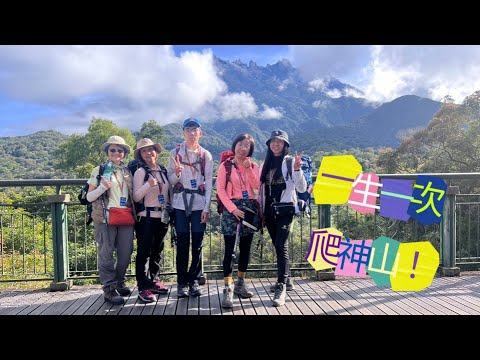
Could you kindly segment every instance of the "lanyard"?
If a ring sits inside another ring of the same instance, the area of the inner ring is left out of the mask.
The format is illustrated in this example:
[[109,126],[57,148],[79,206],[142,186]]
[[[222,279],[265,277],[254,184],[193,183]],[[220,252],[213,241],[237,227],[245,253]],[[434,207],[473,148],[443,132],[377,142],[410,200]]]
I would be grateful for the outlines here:
[[[123,196],[123,190],[124,182],[122,181],[120,182],[117,176],[117,172],[116,171],[113,173],[115,178],[116,178],[116,181],[119,187],[120,187],[121,193]],[[123,176],[122,177],[123,179]]]
[[242,190],[246,190],[248,191],[247,187],[246,174],[245,175],[245,182],[243,176],[244,172],[243,170],[239,170],[240,165],[237,166],[235,166],[236,171],[240,181]]
[[160,195],[162,192],[162,187],[163,187],[162,183],[161,183],[156,175],[157,171],[160,175],[160,177],[163,183],[165,183],[165,182],[162,175],[161,169],[155,170],[154,169],[154,174],[153,174],[156,180],[157,180],[157,183],[159,190]]
[[192,177],[195,178],[196,173],[197,169],[196,170],[195,164],[197,164],[200,156],[200,151],[198,152],[196,161],[195,163],[191,163],[189,159],[188,152],[188,150],[185,146],[185,156],[188,162],[189,163],[184,163],[190,167],[192,173]]

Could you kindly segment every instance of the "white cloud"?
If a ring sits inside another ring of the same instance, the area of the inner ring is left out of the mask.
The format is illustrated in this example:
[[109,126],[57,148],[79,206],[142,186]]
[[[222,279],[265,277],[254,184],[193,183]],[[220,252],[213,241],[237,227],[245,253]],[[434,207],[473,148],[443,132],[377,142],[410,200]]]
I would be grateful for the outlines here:
[[316,79],[308,82],[308,90],[311,92],[319,91],[323,92],[328,96],[332,98],[338,98],[342,96],[359,98],[364,97],[364,94],[357,90],[356,89],[347,87],[341,90],[339,89],[328,89],[328,82],[330,79],[329,77],[322,79]]
[[317,100],[312,103],[312,106],[315,108],[321,108],[325,109],[330,105],[330,101],[328,100]]
[[283,117],[283,113],[279,110],[276,108],[270,107],[265,104],[261,104],[264,109],[263,111],[259,112],[257,117],[261,119],[279,119]]
[[285,90],[288,86],[289,85],[293,82],[293,80],[289,78],[290,79],[287,79],[283,80],[279,86],[277,87],[279,91],[281,91]]
[[190,116],[197,116],[205,120],[228,120],[236,118],[256,117],[263,119],[274,119],[283,116],[280,110],[263,105],[263,110],[259,111],[252,94],[246,92],[230,93],[226,85],[216,72],[211,49],[200,52],[184,51],[177,57],[170,46],[89,46],[0,46],[0,93],[18,102],[30,103],[57,110],[53,116],[44,116],[29,124],[30,130],[54,129],[67,133],[86,131],[92,116],[113,120],[119,126],[138,130],[143,122],[153,119],[162,124],[178,122]]
[[309,85],[308,90],[312,92],[316,91],[316,90],[320,91],[324,91],[326,88],[326,84],[324,79],[314,79],[316,80],[309,81],[308,84]]
[[[437,100],[442,100],[445,95],[449,94],[455,99],[457,103],[463,101],[465,97],[480,89],[480,46],[472,45],[408,45],[400,46],[394,45],[360,46],[355,45],[327,46],[289,46],[290,57],[294,66],[297,66],[306,80],[315,80],[317,86],[321,86],[320,78],[334,77],[365,92],[365,97],[372,101],[390,101],[399,96],[410,94],[428,97]],[[311,83],[312,88],[316,85]]]
[[255,115],[257,111],[257,106],[254,99],[250,93],[240,92],[242,93],[230,93],[217,96],[214,100],[203,106],[202,110],[203,118],[206,120],[211,120],[216,119],[222,121],[234,119],[240,119]]
[[[161,124],[179,121],[191,115],[196,116],[201,113],[204,106],[227,97],[235,98],[235,94],[227,94],[227,86],[217,75],[211,51],[195,52],[184,52],[177,58],[170,46],[0,46],[0,63],[1,73],[0,92],[17,101],[38,104],[48,107],[59,108],[67,115],[54,119],[65,128],[74,123],[83,122],[86,129],[92,116],[109,118],[119,125],[135,130],[139,128],[144,121],[155,119]],[[247,109],[240,109],[241,104],[237,104],[236,112],[251,113],[251,104],[247,103]]]

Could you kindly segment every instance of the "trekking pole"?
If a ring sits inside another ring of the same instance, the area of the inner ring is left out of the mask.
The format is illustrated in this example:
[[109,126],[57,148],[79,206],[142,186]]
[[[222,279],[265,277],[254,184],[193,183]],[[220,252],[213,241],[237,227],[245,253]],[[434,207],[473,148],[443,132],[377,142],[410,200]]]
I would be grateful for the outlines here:
[[232,271],[235,263],[236,255],[236,254],[240,238],[240,235],[242,223],[241,220],[237,223],[235,242],[234,245],[233,253],[232,251],[231,265]]
[[261,246],[263,250],[264,234],[264,229],[262,228],[259,232],[259,239],[257,243],[256,249],[257,251],[259,247],[261,244]]
[[204,272],[204,260],[203,251],[203,247],[202,245],[201,252],[201,275],[199,279],[199,285],[204,285],[206,282],[206,276]]

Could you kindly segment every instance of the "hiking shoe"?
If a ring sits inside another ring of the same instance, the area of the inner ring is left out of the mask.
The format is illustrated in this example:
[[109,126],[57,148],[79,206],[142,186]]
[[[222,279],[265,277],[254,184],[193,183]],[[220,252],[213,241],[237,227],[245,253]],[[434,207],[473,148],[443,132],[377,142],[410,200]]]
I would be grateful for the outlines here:
[[[295,287],[292,280],[289,279],[291,278],[287,278],[286,283],[286,291],[290,291],[295,290]],[[270,291],[273,292],[274,292],[276,288],[276,284],[270,286]]]
[[198,283],[199,282],[194,282],[194,283],[190,285],[190,295],[194,296],[195,297],[202,295],[202,291]]
[[139,298],[143,301],[147,303],[155,302],[157,300],[154,294],[148,289],[144,289],[146,290],[142,290],[138,295]]
[[120,296],[120,295],[115,288],[115,284],[112,285],[106,288],[104,288],[104,297],[105,301],[107,301],[115,305],[121,305],[125,302],[124,298]]
[[237,279],[239,280],[235,283],[234,292],[234,293],[242,297],[243,298],[249,298],[253,296],[254,294],[253,292],[249,290],[247,285],[244,280],[245,279]]
[[179,285],[181,284],[177,285],[177,297],[180,298],[184,298],[189,296],[189,290],[187,285]]
[[286,294],[286,285],[282,283],[277,283],[276,286],[274,297],[272,301],[272,305],[275,307],[283,306],[285,304]]
[[131,293],[132,292],[130,288],[128,288],[125,284],[125,282],[121,282],[123,283],[118,284],[116,289],[118,293],[122,296],[129,296]]
[[233,306],[233,293],[232,286],[230,285],[225,285],[225,287],[223,291],[223,297],[221,305],[224,308],[232,308]]
[[157,282],[154,282],[153,286],[149,288],[150,291],[155,294],[164,294],[168,293],[168,287],[163,284],[159,281],[155,281]]

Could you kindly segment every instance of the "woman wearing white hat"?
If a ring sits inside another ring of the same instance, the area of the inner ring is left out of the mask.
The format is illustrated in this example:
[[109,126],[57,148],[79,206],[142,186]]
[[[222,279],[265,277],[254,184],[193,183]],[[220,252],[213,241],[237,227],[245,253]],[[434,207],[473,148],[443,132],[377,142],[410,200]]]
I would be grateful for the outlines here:
[[[144,138],[138,141],[133,157],[147,166],[138,168],[134,175],[134,199],[137,204],[141,204],[137,214],[140,219],[136,224],[137,245],[136,268],[136,278],[139,293],[138,297],[145,302],[153,302],[157,300],[154,294],[164,294],[168,292],[168,288],[159,281],[160,263],[164,246],[164,239],[168,229],[169,218],[166,206],[171,203],[171,188],[166,175],[166,169],[157,163],[158,156],[161,151],[161,146],[148,138]],[[148,262],[148,271],[144,270]]]
[[[97,167],[93,170],[90,179],[88,180],[89,188],[87,196],[87,200],[92,203],[92,218],[95,225],[95,235],[98,246],[98,266],[100,279],[103,288],[105,300],[117,304],[124,304],[123,296],[130,296],[131,290],[125,284],[125,276],[130,260],[133,249],[133,240],[134,236],[133,225],[116,225],[106,224],[111,221],[110,214],[112,208],[131,209],[132,213],[132,221],[134,216],[133,195],[133,183],[131,173],[122,161],[130,151],[130,147],[121,136],[112,136],[102,145],[101,150],[107,154],[108,163]],[[116,265],[113,254],[115,250],[117,255]]]

